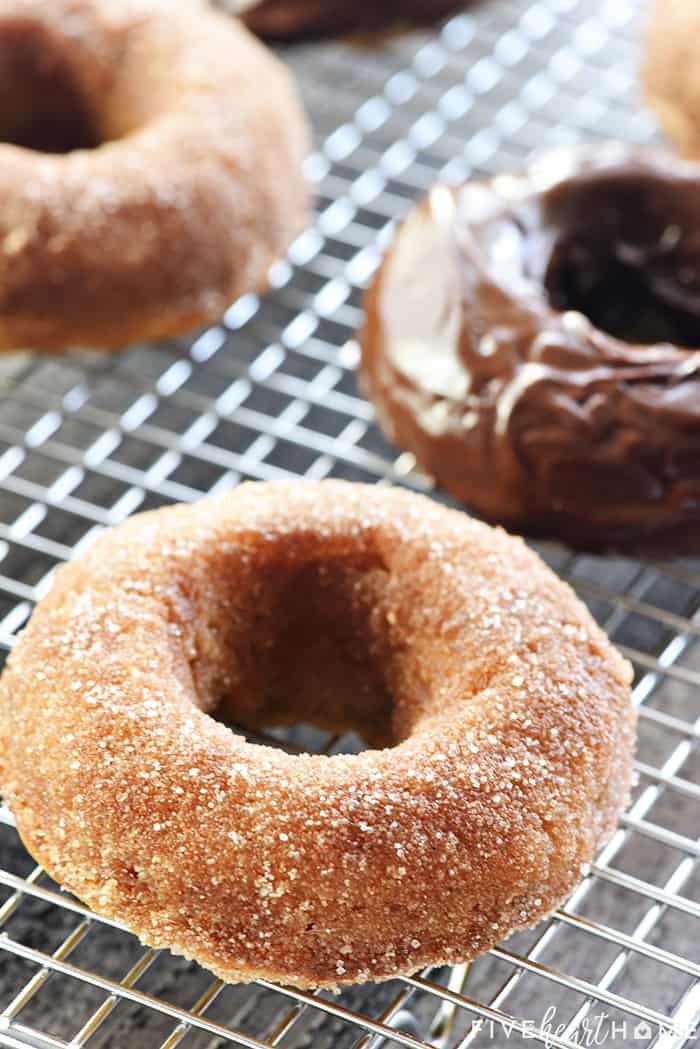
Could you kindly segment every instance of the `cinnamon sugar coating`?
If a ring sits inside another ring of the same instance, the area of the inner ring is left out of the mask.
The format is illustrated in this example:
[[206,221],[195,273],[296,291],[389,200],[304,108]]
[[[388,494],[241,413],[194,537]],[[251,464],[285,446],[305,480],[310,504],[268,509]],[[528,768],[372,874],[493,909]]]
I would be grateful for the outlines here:
[[197,0],[51,0],[0,0],[0,141],[0,284],[0,349],[108,346],[181,332],[217,316],[240,294],[265,287],[268,269],[303,224],[308,196],[301,168],[308,144],[307,124],[287,70],[238,23]]
[[[332,481],[247,484],[219,498],[141,515],[100,537],[79,561],[61,568],[10,657],[0,685],[0,782],[27,848],[57,880],[98,912],[130,926],[145,942],[193,958],[229,982],[263,978],[303,987],[328,987],[395,976],[427,965],[471,959],[517,928],[533,924],[562,901],[612,830],[628,795],[634,735],[629,669],[572,593],[521,541],[409,492]],[[374,748],[359,755],[294,755],[250,744],[223,724],[234,719],[250,725],[308,719],[341,729],[353,724]]]
[[700,156],[700,64],[697,59],[697,43],[700,32],[700,8],[695,0],[655,0],[649,22],[643,63],[642,78],[645,100],[655,112],[664,130],[683,153],[695,159]]

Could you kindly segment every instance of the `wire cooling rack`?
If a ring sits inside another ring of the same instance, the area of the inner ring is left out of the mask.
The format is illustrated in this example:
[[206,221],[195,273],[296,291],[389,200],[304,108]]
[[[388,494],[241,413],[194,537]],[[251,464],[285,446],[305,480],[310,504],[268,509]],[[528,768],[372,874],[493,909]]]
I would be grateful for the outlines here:
[[[319,138],[308,172],[318,184],[317,220],[273,271],[274,292],[262,302],[250,295],[233,304],[219,325],[157,347],[135,346],[119,354],[13,355],[0,362],[0,647],[8,651],[58,562],[76,555],[98,530],[139,510],[228,488],[244,478],[336,476],[430,487],[380,436],[354,382],[357,351],[351,337],[360,317],[360,297],[393,220],[440,174],[453,178],[518,166],[537,148],[592,136],[649,140],[654,128],[637,103],[635,71],[641,0],[485,0],[437,30],[376,41],[299,47],[286,54],[299,75]],[[437,970],[332,997],[265,986],[227,987],[191,963],[146,949],[118,925],[92,916],[37,868],[20,845],[9,811],[0,809],[0,1045],[41,1049],[213,1049],[231,1045],[259,1049],[375,1049],[390,1045],[444,1049],[517,1044],[655,1046],[660,1049],[693,1045],[700,1004],[700,563],[655,564],[580,556],[549,544],[538,549],[571,582],[636,668],[635,701],[640,710],[639,783],[619,830],[563,911],[464,968]],[[315,736],[326,750],[349,745]]]

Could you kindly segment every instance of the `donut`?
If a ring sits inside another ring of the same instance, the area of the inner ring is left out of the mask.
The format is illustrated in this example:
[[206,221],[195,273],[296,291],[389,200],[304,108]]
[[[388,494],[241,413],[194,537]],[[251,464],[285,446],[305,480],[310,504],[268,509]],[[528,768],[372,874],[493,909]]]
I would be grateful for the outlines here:
[[308,198],[301,167],[308,145],[306,121],[287,71],[237,22],[195,0],[177,5],[161,0],[0,0],[0,291],[0,349],[57,349],[72,345],[116,347],[129,341],[176,334],[217,316],[241,293],[265,288],[268,266],[286,247],[303,222]]
[[241,16],[251,30],[264,37],[282,40],[379,29],[395,23],[412,23],[417,24],[434,22],[464,6],[465,0],[388,0],[381,3],[370,0],[299,0],[217,0],[219,5]]
[[676,145],[686,154],[697,157],[700,152],[700,64],[697,59],[696,43],[700,36],[700,10],[694,0],[658,0],[654,6],[647,35],[642,77],[645,100],[655,112],[663,128]]
[[522,175],[504,175],[455,187],[439,185],[412,211],[394,239],[368,292],[361,341],[363,382],[386,433],[399,446],[413,453],[420,468],[485,518],[519,533],[557,538],[581,548],[666,553],[700,552],[700,355],[692,348],[700,346],[700,168],[660,153],[610,145],[547,154]]
[[[11,654],[0,685],[0,784],[27,848],[55,879],[99,913],[129,926],[147,943],[195,959],[228,982],[268,979],[303,988],[380,980],[430,965],[468,959],[558,906],[609,834],[628,795],[634,728],[629,669],[572,593],[521,541],[411,492],[342,482],[253,483],[198,504],[148,512],[105,534],[76,562],[61,569]],[[359,754],[297,755],[248,742],[229,725],[256,727],[300,721],[359,731],[372,749]]]

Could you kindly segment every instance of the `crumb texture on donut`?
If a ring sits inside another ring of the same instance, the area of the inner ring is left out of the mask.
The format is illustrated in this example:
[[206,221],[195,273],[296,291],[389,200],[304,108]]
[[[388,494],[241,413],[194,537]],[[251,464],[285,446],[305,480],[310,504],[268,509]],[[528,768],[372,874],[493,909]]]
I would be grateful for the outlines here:
[[265,287],[269,265],[284,251],[303,223],[308,198],[301,167],[309,144],[306,122],[292,82],[284,67],[237,22],[194,0],[176,4],[153,0],[1,0],[0,11],[0,349],[108,346],[180,332],[219,315],[240,294]]
[[516,532],[554,537],[587,549],[614,548],[668,554],[700,551],[700,335],[700,167],[658,151],[609,144],[546,154],[526,172],[452,187],[437,185],[401,226],[366,297],[366,320],[361,334],[363,382],[388,436],[416,456],[419,466],[481,515]]
[[[634,725],[629,689],[630,670],[573,595],[522,542],[414,494],[340,482],[251,484],[211,501],[141,515],[101,537],[79,561],[61,569],[10,656],[0,687],[0,781],[26,846],[54,877],[100,913],[125,923],[148,943],[194,958],[229,982],[264,978],[308,988],[374,980],[475,956],[515,929],[533,923],[561,903],[612,830],[629,791]],[[248,743],[224,723],[266,724],[295,718],[360,729],[373,748],[359,755],[296,756]]]

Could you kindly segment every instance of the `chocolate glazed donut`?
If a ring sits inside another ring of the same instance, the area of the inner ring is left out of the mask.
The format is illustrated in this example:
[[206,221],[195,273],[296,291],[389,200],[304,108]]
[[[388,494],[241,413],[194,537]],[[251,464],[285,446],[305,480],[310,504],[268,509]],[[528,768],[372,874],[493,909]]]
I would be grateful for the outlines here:
[[268,38],[289,39],[365,30],[374,30],[395,22],[430,23],[466,5],[463,0],[367,0],[276,0],[218,0],[222,5],[235,13],[241,13],[249,28],[260,35]]
[[700,167],[656,152],[611,145],[584,152],[567,150],[548,155],[520,177],[503,176],[454,188],[439,185],[410,215],[398,233],[366,298],[366,323],[361,335],[364,382],[385,432],[445,488],[493,522],[533,535],[557,537],[585,549],[613,548],[669,554],[700,551],[700,351],[700,222]]

